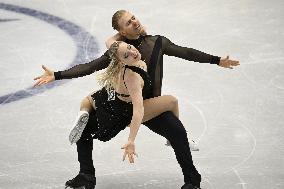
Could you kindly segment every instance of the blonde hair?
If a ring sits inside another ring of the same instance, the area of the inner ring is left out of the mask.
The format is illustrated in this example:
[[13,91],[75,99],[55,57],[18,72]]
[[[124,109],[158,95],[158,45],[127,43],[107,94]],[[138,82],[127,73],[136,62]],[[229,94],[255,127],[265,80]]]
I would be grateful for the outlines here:
[[120,29],[118,22],[121,18],[123,15],[123,14],[127,12],[126,10],[119,10],[117,11],[116,11],[112,17],[112,25],[113,29],[117,30],[118,32]]
[[117,53],[119,46],[121,42],[119,40],[119,42],[117,41],[112,44],[109,49],[108,52],[111,59],[111,61],[110,63],[104,72],[98,75],[98,82],[101,86],[106,88],[108,91],[115,88],[118,82],[118,75],[120,71],[121,68],[119,63],[120,61],[118,57],[118,53]]

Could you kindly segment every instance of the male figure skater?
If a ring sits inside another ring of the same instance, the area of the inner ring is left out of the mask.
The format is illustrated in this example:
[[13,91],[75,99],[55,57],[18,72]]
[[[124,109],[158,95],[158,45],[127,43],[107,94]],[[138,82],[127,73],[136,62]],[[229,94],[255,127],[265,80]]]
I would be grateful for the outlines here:
[[[239,65],[239,62],[234,60],[230,60],[228,56],[224,58],[207,54],[191,48],[183,47],[177,45],[173,43],[166,37],[157,35],[141,35],[143,33],[143,27],[135,16],[129,12],[124,10],[119,10],[112,16],[112,27],[119,32],[113,38],[121,41],[120,37],[126,42],[133,45],[138,49],[142,56],[142,60],[146,62],[148,70],[147,70],[151,78],[153,86],[152,97],[159,96],[161,95],[161,91],[163,74],[163,55],[173,56],[195,62],[215,64],[222,67],[231,69],[235,66]],[[179,119],[174,116],[172,112],[166,112],[153,119],[143,123],[147,127],[154,132],[166,138],[170,143],[174,150],[178,162],[183,172],[185,184],[180,189],[200,189],[201,176],[198,172],[193,164],[191,153],[185,128]],[[80,139],[77,143],[78,160],[80,164],[80,173],[74,178],[66,182],[66,187],[77,188],[85,186],[86,189],[94,189],[96,184],[95,169],[93,165],[92,154],[93,146],[92,131],[92,125],[96,124],[95,110],[90,113],[90,117],[87,125]],[[110,62],[110,60],[107,52],[100,57],[88,63],[75,66],[67,70],[63,71],[54,72],[54,80],[67,79],[84,76],[107,67]]]

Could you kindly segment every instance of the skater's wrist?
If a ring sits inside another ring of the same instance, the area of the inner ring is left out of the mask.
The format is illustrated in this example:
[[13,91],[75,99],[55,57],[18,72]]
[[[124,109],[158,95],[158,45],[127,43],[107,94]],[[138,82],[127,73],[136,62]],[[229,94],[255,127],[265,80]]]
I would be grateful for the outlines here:
[[61,80],[62,79],[61,75],[61,71],[58,71],[53,73],[55,81],[56,80]]
[[212,55],[211,57],[210,64],[215,64],[219,65],[221,57],[215,56]]
[[128,140],[128,142],[134,143],[135,139],[136,138],[133,138],[129,137]]

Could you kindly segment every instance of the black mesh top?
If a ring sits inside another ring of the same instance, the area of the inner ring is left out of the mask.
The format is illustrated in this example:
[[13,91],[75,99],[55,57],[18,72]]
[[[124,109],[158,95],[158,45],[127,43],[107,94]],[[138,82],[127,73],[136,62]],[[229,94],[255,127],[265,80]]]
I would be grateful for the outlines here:
[[[185,59],[191,61],[202,63],[219,64],[220,57],[211,55],[205,53],[191,48],[183,47],[177,45],[173,43],[166,37],[157,35],[155,36],[149,35],[144,36],[140,36],[137,40],[131,40],[125,39],[125,42],[134,45],[138,49],[141,54],[141,59],[146,62],[147,66],[147,71],[152,81],[152,97],[159,96],[161,95],[161,91],[163,74],[163,55],[173,56]],[[82,64],[77,65],[69,69],[62,71],[55,72],[55,80],[75,78],[80,77],[91,74],[99,70],[106,68],[110,64],[110,59],[107,50],[102,56],[88,63]]]
[[[152,94],[152,87],[151,80],[147,72],[145,71],[141,68],[134,66],[125,65],[124,73],[123,75],[123,79],[124,81],[124,77],[126,68],[130,69],[134,72],[138,73],[142,78],[144,81],[144,85],[142,91],[142,95],[144,100],[145,99],[151,98]],[[126,83],[125,85],[125,81],[124,83],[124,84],[127,89]]]

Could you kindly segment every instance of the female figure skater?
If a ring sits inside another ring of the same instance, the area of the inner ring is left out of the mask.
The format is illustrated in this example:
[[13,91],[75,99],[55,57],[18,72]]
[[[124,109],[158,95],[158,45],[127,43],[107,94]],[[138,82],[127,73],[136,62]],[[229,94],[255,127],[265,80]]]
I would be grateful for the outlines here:
[[[73,129],[71,131],[69,136],[69,140],[71,144],[76,143],[80,138],[89,118],[89,114],[93,107],[95,108],[95,105],[93,99],[91,95],[89,95],[82,100],[80,108],[80,111],[74,123]],[[179,113],[178,102],[176,98],[170,95],[166,95],[161,97],[157,97],[155,100],[161,100],[165,102],[164,104],[160,104],[161,106],[157,113],[154,113],[155,117],[160,114],[167,111],[171,111],[178,119],[179,117]],[[113,78],[113,83],[116,83],[118,78],[115,76],[115,72],[119,71],[117,66],[116,70],[109,70],[114,68],[108,68],[106,72],[99,80],[101,85],[104,86],[106,77],[111,77],[112,74]],[[106,46],[109,50],[111,44],[122,39],[122,36],[118,35],[109,38],[106,42]],[[130,45],[128,45],[126,50],[130,50],[129,51],[124,53],[129,54],[136,56],[138,52],[136,48]],[[199,151],[199,149],[193,140],[190,140],[189,142],[191,150],[195,151]],[[156,105],[155,101],[154,102],[153,99],[143,100],[146,105],[148,104],[152,106]],[[143,35],[147,35],[143,27],[142,31]],[[143,62],[144,67],[143,65],[145,71],[147,71],[145,62]],[[169,141],[167,139],[166,145],[169,146],[171,145]],[[123,98],[126,95],[122,95]],[[130,60],[128,61],[132,61],[134,60]],[[92,108],[92,104],[94,105]],[[107,91],[111,92],[110,90]],[[134,61],[136,61],[135,58]],[[93,96],[95,92],[94,91]],[[144,112],[147,113],[147,111]],[[141,59],[141,54],[140,57]],[[109,86],[111,85],[106,85]]]
[[[128,126],[130,127],[130,132],[127,143],[121,148],[125,150],[123,157],[124,161],[126,156],[128,156],[129,162],[134,164],[134,155],[136,155],[134,142],[141,123],[142,123],[151,119],[166,111],[172,111],[175,116],[179,117],[178,102],[176,98],[170,95],[165,95],[153,98],[149,98],[151,90],[151,81],[146,71],[147,67],[145,62],[141,60],[141,55],[137,49],[133,46],[119,41],[113,43],[109,49],[109,54],[112,60],[104,73],[99,76],[99,83],[104,87],[100,90],[93,93],[84,99],[81,104],[80,111],[76,124],[69,135],[69,139],[71,143],[77,142],[80,138],[88,119],[88,113],[92,107],[96,109],[96,112],[98,124],[96,131],[93,137],[103,141],[108,141]],[[41,85],[50,82],[49,77],[39,83],[36,83],[35,86]],[[51,71],[43,66],[46,71]]]
[[[179,113],[178,102],[176,98],[170,95],[166,95],[148,99],[144,98],[149,98],[149,94],[146,94],[150,92],[151,82],[147,72],[147,68],[146,63],[140,60],[141,56],[137,49],[135,47],[123,42],[118,42],[114,40],[109,40],[105,43],[109,49],[110,56],[112,59],[111,63],[103,74],[100,75],[99,79],[99,83],[103,86],[102,90],[93,93],[82,100],[79,114],[76,120],[73,128],[69,136],[69,140],[71,143],[75,143],[79,140],[88,120],[89,113],[93,108],[97,110],[98,122],[104,116],[104,120],[99,124],[103,125],[108,123],[114,116],[109,117],[110,112],[105,111],[107,107],[103,111],[100,111],[101,106],[99,106],[97,101],[105,100],[111,104],[110,108],[112,109],[115,105],[111,103],[116,101],[124,101],[125,103],[119,105],[123,106],[119,109],[116,114],[122,114],[123,107],[127,110],[127,106],[122,105],[127,103],[128,104],[133,105],[133,117],[135,112],[135,100],[139,105],[138,100],[144,99],[143,106],[144,109],[142,122],[147,121],[166,111],[171,111],[177,117],[179,117]],[[139,90],[143,89],[141,95]],[[137,80],[137,75],[140,79],[140,81]],[[136,107],[140,108],[141,104]],[[102,97],[98,95],[102,93]]]

